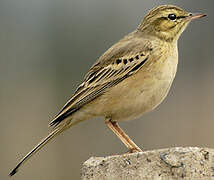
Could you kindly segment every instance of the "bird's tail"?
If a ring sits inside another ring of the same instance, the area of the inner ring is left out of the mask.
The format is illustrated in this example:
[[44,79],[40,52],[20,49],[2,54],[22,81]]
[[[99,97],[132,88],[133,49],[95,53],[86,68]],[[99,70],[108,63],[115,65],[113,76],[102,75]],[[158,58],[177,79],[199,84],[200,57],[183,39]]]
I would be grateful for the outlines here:
[[28,153],[17,165],[10,173],[9,176],[12,176],[17,173],[17,172],[24,163],[28,160],[35,154],[45,145],[52,139],[57,135],[61,133],[63,131],[78,123],[79,122],[81,121],[77,121],[75,122],[74,122],[69,125],[65,125],[56,127],[53,131],[48,134],[48,136],[47,136],[43,139]]

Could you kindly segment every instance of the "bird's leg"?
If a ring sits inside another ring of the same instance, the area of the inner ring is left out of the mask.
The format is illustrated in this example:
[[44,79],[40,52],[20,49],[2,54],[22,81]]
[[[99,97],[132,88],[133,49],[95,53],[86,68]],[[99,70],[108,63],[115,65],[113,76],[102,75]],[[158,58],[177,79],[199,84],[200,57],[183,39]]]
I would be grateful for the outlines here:
[[112,119],[106,119],[105,122],[109,129],[111,129],[114,133],[123,143],[129,150],[131,153],[134,152],[142,152],[142,151],[130,138],[119,126],[117,123],[118,122],[114,122],[110,120]]

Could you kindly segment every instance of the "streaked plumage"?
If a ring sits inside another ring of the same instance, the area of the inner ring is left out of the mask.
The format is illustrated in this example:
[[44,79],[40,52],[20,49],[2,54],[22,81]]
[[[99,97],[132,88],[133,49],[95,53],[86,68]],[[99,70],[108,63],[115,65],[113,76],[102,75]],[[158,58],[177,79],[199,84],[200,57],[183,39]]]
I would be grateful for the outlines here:
[[150,111],[160,104],[167,94],[170,88],[176,73],[178,60],[177,41],[179,37],[191,19],[196,19],[205,15],[199,15],[195,16],[175,6],[169,5],[164,5],[153,9],[147,14],[137,29],[137,30],[129,34],[114,45],[103,54],[90,69],[83,81],[69,101],[65,105],[50,124],[53,128],[52,132],[35,147],[31,152],[27,154],[10,174],[11,176],[15,174],[21,165],[42,147],[51,139],[61,132],[82,121],[98,116],[105,117],[107,125],[121,140],[130,150],[141,151],[139,147],[120,129],[116,122],[119,121],[134,119],[146,112]]

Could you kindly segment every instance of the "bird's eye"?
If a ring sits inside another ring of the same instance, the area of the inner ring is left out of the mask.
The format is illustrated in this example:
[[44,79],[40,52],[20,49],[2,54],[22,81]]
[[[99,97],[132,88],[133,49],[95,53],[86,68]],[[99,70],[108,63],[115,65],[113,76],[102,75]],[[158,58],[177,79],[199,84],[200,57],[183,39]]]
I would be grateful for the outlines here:
[[175,18],[177,18],[175,14],[170,14],[169,13],[168,18],[173,21],[177,19]]

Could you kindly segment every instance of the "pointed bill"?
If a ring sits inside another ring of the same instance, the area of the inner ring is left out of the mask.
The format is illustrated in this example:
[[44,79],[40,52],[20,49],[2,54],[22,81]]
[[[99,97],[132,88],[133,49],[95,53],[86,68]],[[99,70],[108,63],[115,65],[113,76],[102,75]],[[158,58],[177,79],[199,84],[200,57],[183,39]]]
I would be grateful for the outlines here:
[[185,19],[190,20],[192,20],[201,18],[207,16],[206,14],[198,13],[193,13],[195,14],[191,14]]

